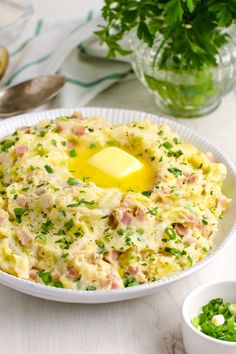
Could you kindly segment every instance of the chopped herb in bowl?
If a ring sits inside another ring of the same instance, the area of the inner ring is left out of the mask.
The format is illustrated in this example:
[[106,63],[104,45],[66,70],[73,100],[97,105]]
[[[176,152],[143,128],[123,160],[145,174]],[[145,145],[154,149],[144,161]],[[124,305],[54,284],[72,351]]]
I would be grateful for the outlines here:
[[192,319],[192,323],[195,328],[200,330],[203,333],[207,335],[216,339],[225,341],[236,342],[236,304],[232,304],[224,302],[223,298],[215,298],[217,299],[212,299],[209,303],[202,307],[200,315]]

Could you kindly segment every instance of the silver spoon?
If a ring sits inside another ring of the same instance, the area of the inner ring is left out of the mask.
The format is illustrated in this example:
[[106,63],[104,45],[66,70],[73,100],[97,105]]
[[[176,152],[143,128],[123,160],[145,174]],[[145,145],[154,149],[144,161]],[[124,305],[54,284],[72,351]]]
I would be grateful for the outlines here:
[[47,76],[40,76],[30,80],[21,83],[11,87],[0,90],[0,117],[2,118],[11,116],[19,114],[25,112],[42,105],[57,95],[64,85],[66,81],[65,77],[61,75],[49,75]]

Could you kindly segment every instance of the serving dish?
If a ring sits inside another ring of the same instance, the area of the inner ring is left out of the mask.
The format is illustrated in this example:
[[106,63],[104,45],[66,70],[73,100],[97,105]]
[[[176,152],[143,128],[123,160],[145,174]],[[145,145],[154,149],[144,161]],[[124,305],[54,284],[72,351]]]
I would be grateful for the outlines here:
[[236,299],[236,280],[225,280],[225,281],[210,283],[199,287],[190,293],[183,302],[182,309],[182,327],[184,344],[188,354],[199,354],[197,353],[207,354],[211,353],[218,354],[236,354],[236,343],[219,340],[208,336],[201,332],[193,326],[191,322],[194,317],[199,315],[201,308],[211,300],[217,298],[222,298],[225,302],[234,303]]
[[43,119],[54,119],[59,116],[66,115],[70,115],[75,111],[79,111],[85,116],[101,116],[106,118],[113,123],[127,123],[136,120],[143,119],[150,117],[153,122],[159,124],[167,124],[172,129],[179,133],[183,140],[192,144],[204,152],[211,151],[214,155],[217,162],[221,162],[226,165],[228,172],[227,178],[225,182],[223,192],[233,200],[229,209],[226,213],[222,222],[217,236],[215,239],[213,250],[209,256],[195,266],[183,272],[159,281],[124,289],[91,291],[61,289],[49,287],[20,279],[2,272],[0,272],[0,282],[3,284],[25,293],[52,300],[68,302],[89,303],[110,302],[124,300],[142,296],[153,293],[159,288],[181,279],[193,273],[204,266],[216,256],[232,238],[236,227],[234,216],[236,212],[236,206],[235,202],[236,196],[236,172],[235,168],[229,160],[223,153],[197,134],[182,126],[171,121],[152,115],[141,112],[113,109],[91,108],[75,109],[60,109],[51,111],[31,113],[16,117],[0,122],[1,137],[13,132],[16,127],[27,126],[35,124]]

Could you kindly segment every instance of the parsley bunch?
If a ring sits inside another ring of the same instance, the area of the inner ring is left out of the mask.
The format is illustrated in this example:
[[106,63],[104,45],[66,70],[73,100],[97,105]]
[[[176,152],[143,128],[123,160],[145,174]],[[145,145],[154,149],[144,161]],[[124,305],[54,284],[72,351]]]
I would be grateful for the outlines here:
[[100,37],[101,41],[106,43],[109,48],[108,57],[114,57],[118,53],[122,55],[128,55],[130,51],[123,49],[119,42],[128,33],[135,29],[138,38],[150,47],[158,41],[156,57],[160,52],[160,59],[158,59],[158,66],[163,69],[193,69],[198,70],[217,65],[217,56],[220,47],[228,41],[229,35],[223,31],[236,21],[236,0],[106,0],[102,11],[102,15],[106,22],[96,34]]

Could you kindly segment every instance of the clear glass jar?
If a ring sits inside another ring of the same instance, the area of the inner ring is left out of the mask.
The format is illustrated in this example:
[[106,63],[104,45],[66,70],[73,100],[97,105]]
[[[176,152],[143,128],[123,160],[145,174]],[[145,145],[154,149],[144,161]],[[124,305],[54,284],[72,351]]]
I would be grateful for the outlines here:
[[236,26],[232,26],[229,30],[230,39],[228,43],[221,47],[217,61],[219,65],[205,69],[196,71],[172,70],[163,70],[158,67],[158,58],[162,53],[156,54],[160,46],[160,40],[155,42],[152,49],[142,42],[141,43],[133,33],[129,38],[130,45],[133,52],[131,61],[134,70],[137,76],[148,89],[150,93],[154,95],[156,103],[160,111],[171,116],[188,118],[193,117],[202,116],[216,109],[221,102],[221,98],[231,90],[236,82]]

